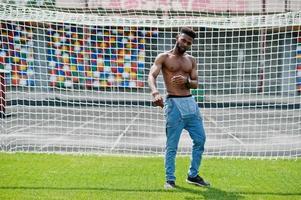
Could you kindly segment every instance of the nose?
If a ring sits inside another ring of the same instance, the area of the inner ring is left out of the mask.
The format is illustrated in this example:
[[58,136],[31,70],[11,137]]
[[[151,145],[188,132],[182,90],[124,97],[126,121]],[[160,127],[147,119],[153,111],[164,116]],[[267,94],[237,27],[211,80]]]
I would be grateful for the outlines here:
[[185,42],[183,42],[181,46],[184,48],[187,48],[188,46],[189,45]]

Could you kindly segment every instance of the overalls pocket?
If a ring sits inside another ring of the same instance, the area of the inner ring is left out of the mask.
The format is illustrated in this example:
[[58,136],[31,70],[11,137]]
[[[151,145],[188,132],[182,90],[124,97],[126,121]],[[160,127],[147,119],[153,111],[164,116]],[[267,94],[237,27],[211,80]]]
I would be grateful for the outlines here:
[[177,98],[173,99],[174,102],[181,114],[181,117],[184,119],[186,119],[194,117],[197,115],[198,115],[198,108],[195,101],[193,97],[189,97],[191,98]]

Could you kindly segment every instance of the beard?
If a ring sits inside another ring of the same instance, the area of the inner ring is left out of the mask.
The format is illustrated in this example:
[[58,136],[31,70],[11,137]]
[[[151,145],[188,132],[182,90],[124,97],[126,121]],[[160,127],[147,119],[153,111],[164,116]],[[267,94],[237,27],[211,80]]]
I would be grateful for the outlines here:
[[183,54],[188,50],[185,48],[180,46],[179,43],[176,43],[176,47],[179,53]]

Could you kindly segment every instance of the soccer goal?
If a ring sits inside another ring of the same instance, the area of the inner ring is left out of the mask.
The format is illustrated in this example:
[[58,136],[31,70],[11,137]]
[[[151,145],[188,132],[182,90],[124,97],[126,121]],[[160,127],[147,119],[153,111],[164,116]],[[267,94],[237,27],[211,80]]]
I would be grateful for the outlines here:
[[[163,155],[165,144],[165,123],[162,109],[153,106],[147,79],[149,69],[157,55],[174,47],[176,36],[184,25],[196,30],[197,37],[188,53],[196,57],[198,65],[199,88],[191,91],[199,105],[207,136],[205,155],[209,156],[284,158],[295,158],[301,156],[301,3],[297,0],[258,0],[180,1],[176,0],[160,1],[143,0],[87,1],[83,3],[76,1],[6,1],[0,2],[0,74],[1,80],[0,113],[0,150],[5,151],[81,153],[157,155]],[[188,134],[184,130],[179,146],[179,154],[188,155],[191,151],[191,142]],[[166,95],[162,76],[160,74],[157,84],[162,95]]]

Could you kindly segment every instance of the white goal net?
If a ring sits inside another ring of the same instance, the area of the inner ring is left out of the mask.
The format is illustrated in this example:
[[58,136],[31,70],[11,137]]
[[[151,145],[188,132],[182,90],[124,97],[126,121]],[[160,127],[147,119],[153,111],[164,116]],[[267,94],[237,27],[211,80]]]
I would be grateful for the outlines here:
[[[199,105],[207,137],[205,155],[210,156],[288,158],[295,158],[301,156],[301,2],[297,0],[216,0],[212,1],[174,0],[126,0],[102,1],[92,0],[83,2],[79,0],[27,1],[9,1],[1,0],[0,6],[0,151],[105,153],[151,155],[163,155],[165,146],[165,123],[162,109],[153,107],[147,80],[149,70],[157,54],[174,48],[175,38],[182,26],[192,27],[198,34],[189,53],[196,57],[198,64],[199,88],[191,91]],[[187,155],[191,153],[191,142],[187,132],[183,130],[178,154]],[[167,95],[161,74],[156,82],[162,95]]]

